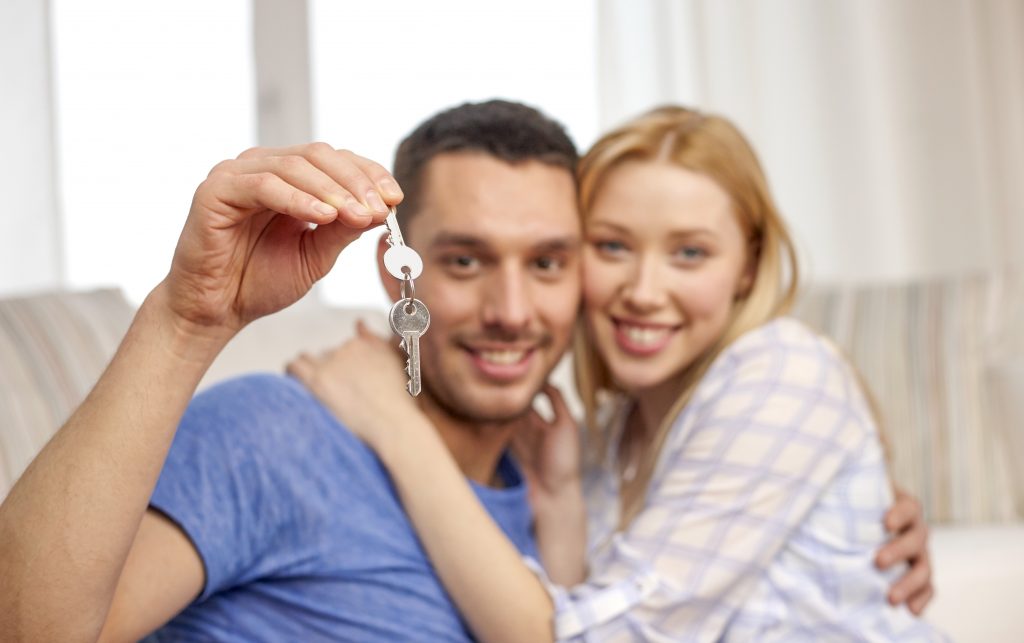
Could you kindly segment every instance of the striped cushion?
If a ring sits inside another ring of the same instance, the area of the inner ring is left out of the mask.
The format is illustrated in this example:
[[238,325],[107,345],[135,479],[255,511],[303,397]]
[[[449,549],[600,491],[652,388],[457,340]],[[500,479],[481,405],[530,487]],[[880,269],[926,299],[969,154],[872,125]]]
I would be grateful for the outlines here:
[[[1014,342],[1008,320],[1008,278],[993,276],[974,276],[962,278],[868,287],[811,288],[800,301],[795,314],[837,341],[859,369],[880,405],[884,430],[890,446],[893,472],[897,482],[921,498],[927,515],[934,522],[1002,522],[1024,516],[1024,484],[1015,478],[1011,439],[1021,428],[1007,401],[1024,395],[1024,391],[1008,394],[1006,386],[1020,386],[998,376],[998,361],[1013,357],[1000,351]],[[996,399],[993,377],[1000,379],[1000,399]]]
[[116,289],[80,293],[56,292],[33,296],[0,300],[0,498],[4,497],[12,484],[53,433],[85,397],[113,354],[133,315],[133,308]]

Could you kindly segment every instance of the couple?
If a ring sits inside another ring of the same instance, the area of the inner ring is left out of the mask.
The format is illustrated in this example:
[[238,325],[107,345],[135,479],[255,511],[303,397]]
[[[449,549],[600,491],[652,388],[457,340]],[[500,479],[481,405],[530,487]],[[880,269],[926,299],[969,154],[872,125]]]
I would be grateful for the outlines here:
[[[380,165],[322,145],[252,150],[218,165],[197,191],[169,273],[144,302],[113,360],[88,398],[29,467],[0,509],[0,628],[15,640],[889,640],[934,637],[907,612],[919,612],[931,595],[924,526],[912,499],[899,500],[884,518],[897,537],[877,555],[913,565],[885,603],[889,576],[873,567],[876,551],[886,540],[883,513],[893,501],[873,420],[849,369],[831,346],[780,314],[794,292],[796,265],[762,174],[745,140],[725,120],[680,109],[657,110],[604,137],[580,162],[562,128],[528,107],[499,101],[462,106],[430,118],[399,146],[392,178]],[[420,339],[425,392],[416,404],[405,393],[400,360],[389,345],[365,332],[324,359],[300,358],[289,367],[298,379],[255,375],[222,384],[189,401],[214,356],[247,322],[293,303],[329,270],[341,249],[399,202],[405,239],[425,257],[416,293],[431,308],[432,328]],[[556,412],[547,422],[528,410],[571,338],[584,295],[576,358],[589,424],[595,430],[578,447],[576,430],[556,390],[545,389]]]

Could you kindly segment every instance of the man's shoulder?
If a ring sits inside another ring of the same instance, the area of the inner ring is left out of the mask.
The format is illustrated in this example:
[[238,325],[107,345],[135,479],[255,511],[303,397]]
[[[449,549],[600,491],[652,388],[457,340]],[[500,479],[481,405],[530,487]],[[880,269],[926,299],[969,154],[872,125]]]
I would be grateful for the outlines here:
[[212,410],[222,408],[230,408],[242,411],[249,408],[255,408],[262,412],[275,407],[293,407],[307,405],[313,401],[312,395],[295,379],[284,375],[271,373],[253,373],[232,378],[218,383],[197,394],[190,405]]
[[267,449],[277,457],[285,456],[288,450],[301,450],[309,443],[322,443],[326,438],[332,442],[357,443],[357,439],[335,419],[333,415],[298,381],[288,376],[268,373],[257,373],[234,378],[217,384],[196,395],[186,410],[179,427],[179,434],[196,436],[209,446],[219,442],[227,448],[247,447],[259,451]]
[[197,394],[189,405],[185,415],[200,416],[222,425],[228,418],[243,422],[272,422],[284,418],[290,418],[322,412],[322,407],[316,399],[303,385],[293,378],[283,375],[268,373],[254,373],[223,381]]

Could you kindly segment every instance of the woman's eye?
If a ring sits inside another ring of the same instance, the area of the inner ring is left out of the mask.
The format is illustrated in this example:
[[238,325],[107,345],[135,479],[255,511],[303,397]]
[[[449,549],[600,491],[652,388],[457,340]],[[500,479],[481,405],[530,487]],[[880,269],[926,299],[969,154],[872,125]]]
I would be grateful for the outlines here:
[[595,246],[599,252],[607,254],[616,254],[626,250],[626,245],[619,241],[610,240],[606,241],[599,241],[595,243]]
[[707,256],[707,252],[702,248],[694,246],[684,246],[676,251],[676,255],[684,261],[689,262],[699,261]]

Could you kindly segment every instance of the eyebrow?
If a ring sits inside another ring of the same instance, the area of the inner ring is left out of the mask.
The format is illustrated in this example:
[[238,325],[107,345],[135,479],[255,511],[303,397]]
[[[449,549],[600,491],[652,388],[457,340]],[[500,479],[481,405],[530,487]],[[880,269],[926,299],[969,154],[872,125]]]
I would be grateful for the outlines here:
[[[712,229],[704,227],[697,227],[695,228],[689,228],[673,230],[666,236],[671,238],[697,236],[701,235],[716,236],[717,233]],[[596,221],[591,224],[607,227],[626,235],[631,234],[629,229],[623,226],[607,221]]]
[[471,235],[448,232],[442,232],[433,238],[430,244],[431,247],[450,246],[484,247],[487,245],[480,239]]
[[[462,233],[446,232],[441,232],[430,243],[431,248],[454,246],[483,250],[488,249],[490,245],[478,237]],[[575,235],[566,235],[568,236],[557,237],[541,240],[530,248],[534,251],[559,252],[573,251],[581,245],[580,239]]]

